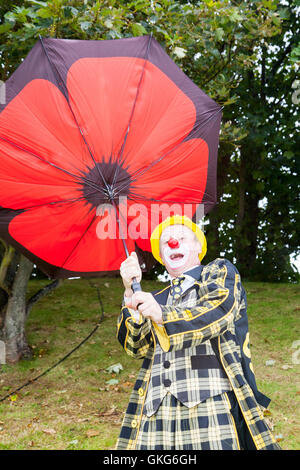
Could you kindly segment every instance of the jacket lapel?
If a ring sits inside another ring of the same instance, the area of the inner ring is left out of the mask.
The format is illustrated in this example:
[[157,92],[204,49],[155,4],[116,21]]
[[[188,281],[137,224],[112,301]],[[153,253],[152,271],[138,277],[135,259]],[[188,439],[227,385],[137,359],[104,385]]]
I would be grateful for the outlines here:
[[[169,293],[170,288],[169,284],[167,287],[159,291],[156,291],[152,292],[152,294],[157,302],[162,305],[166,305]],[[200,265],[196,267],[185,273],[183,274],[186,274],[194,278],[196,282],[197,281],[200,280],[203,267],[204,266]]]
[[170,286],[167,286],[167,287],[160,291],[158,291],[152,292],[152,294],[155,298],[155,299],[158,303],[162,305],[166,305],[168,296],[169,294]]
[[188,275],[192,277],[197,281],[200,280],[202,272],[204,266],[202,265],[200,265],[194,268],[189,271],[185,272],[184,274]]

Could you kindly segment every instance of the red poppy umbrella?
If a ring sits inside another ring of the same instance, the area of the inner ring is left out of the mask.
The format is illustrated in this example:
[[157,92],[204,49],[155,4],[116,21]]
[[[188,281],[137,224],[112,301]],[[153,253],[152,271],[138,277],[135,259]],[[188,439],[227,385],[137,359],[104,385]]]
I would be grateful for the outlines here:
[[119,268],[120,262],[125,256],[124,249],[131,251],[137,247],[150,252],[149,233],[162,215],[162,204],[176,206],[175,212],[187,205],[195,212],[198,204],[203,204],[205,214],[214,206],[216,198],[216,164],[221,108],[200,90],[177,66],[151,36],[109,41],[88,41],[41,38],[5,85],[6,97],[5,104],[0,105],[0,236],[15,246],[51,277],[68,277],[75,274],[85,276]]

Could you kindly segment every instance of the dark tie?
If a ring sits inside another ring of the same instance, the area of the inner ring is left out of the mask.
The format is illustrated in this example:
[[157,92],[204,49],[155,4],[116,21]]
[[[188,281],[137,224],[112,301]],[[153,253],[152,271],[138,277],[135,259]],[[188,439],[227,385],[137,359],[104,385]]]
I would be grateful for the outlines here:
[[183,281],[185,278],[185,276],[180,276],[175,278],[171,281],[170,294],[172,300],[177,300],[181,297],[183,290],[181,285]]

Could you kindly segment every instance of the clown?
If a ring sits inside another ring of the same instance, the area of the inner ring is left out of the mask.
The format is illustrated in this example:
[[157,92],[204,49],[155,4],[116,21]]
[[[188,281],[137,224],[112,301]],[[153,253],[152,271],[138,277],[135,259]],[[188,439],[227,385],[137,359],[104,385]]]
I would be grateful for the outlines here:
[[159,292],[132,292],[131,286],[134,278],[141,282],[142,274],[136,254],[132,253],[121,265],[120,272],[125,289],[124,303],[118,323],[118,339],[128,354],[143,361],[123,422],[116,449],[181,450],[229,450],[252,449],[280,449],[264,419],[262,410],[268,406],[270,400],[258,391],[251,363],[245,293],[237,270],[228,260],[219,258],[203,267],[201,263],[207,249],[205,236],[198,226],[185,216],[174,216],[168,218],[155,228],[151,236],[151,245],[153,256],[166,267],[171,279],[170,284]]

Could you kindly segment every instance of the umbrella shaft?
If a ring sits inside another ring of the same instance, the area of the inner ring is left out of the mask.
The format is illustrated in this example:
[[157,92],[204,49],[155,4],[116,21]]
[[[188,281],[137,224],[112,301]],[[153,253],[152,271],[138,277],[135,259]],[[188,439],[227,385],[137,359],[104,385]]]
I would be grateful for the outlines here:
[[[117,222],[119,227],[119,231],[125,252],[126,256],[129,257],[129,253],[125,240],[123,236],[121,225],[119,218],[118,210],[116,204],[114,200],[112,198],[111,202],[115,209]],[[134,293],[142,290],[140,283],[135,279],[137,278],[133,278],[132,286],[131,287]]]
[[[132,281],[132,287],[131,285],[132,290],[134,293],[142,290],[140,283],[137,281],[135,277],[134,277]],[[125,252],[127,257],[129,257],[129,254],[127,246],[124,240],[125,239],[122,239]]]
[[124,239],[122,237],[122,240],[126,256],[129,257],[129,254],[127,246]]

